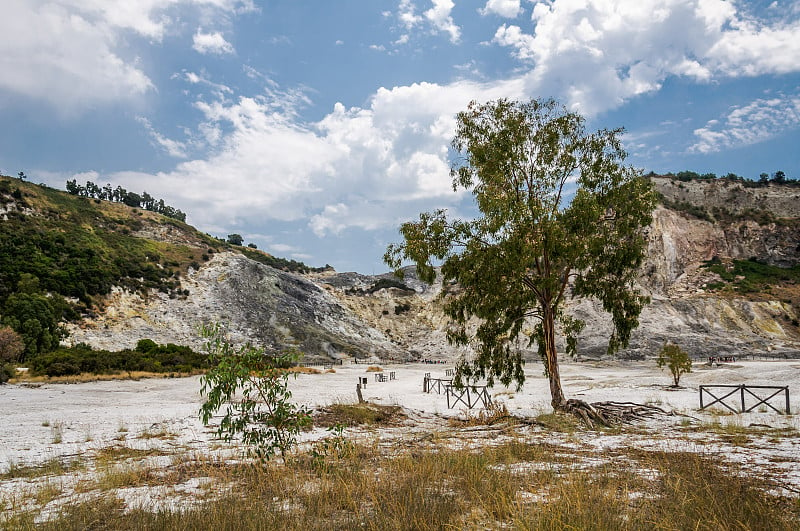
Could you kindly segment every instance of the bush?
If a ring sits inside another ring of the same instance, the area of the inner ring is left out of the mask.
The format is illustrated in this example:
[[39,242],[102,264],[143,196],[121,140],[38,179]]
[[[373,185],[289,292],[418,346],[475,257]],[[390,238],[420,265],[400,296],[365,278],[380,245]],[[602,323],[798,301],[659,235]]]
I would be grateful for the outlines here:
[[683,374],[692,372],[692,362],[687,353],[676,345],[667,343],[661,350],[657,359],[657,366],[663,369],[664,365],[668,367],[672,375],[674,382],[674,387],[678,387],[680,378]]
[[149,339],[140,339],[137,343],[135,350],[142,353],[148,353],[158,348],[158,346],[153,340]]
[[21,336],[9,327],[5,326],[0,328],[0,364],[17,361],[24,350],[25,347]]
[[201,378],[201,393],[205,398],[199,413],[203,423],[207,425],[217,411],[224,408],[224,415],[220,421],[216,433],[227,442],[239,437],[254,455],[261,459],[267,459],[278,453],[285,459],[287,452],[295,446],[298,433],[311,422],[310,413],[303,407],[298,407],[290,401],[291,393],[288,388],[288,372],[283,368],[299,357],[290,353],[269,357],[263,350],[250,346],[234,347],[226,338],[223,328],[217,324],[201,327],[201,335],[206,341],[205,348],[214,367]]
[[209,358],[203,354],[195,352],[188,347],[173,344],[159,345],[147,338],[139,341],[135,350],[125,350],[119,351],[93,350],[87,345],[83,344],[68,348],[62,347],[55,351],[34,356],[27,361],[34,374],[53,376],[63,376],[83,373],[100,374],[110,374],[122,371],[141,371],[159,373],[175,372],[184,373],[209,368]]
[[6,364],[0,364],[0,384],[4,384],[9,381],[9,379],[13,377],[15,372],[14,368],[10,365]]

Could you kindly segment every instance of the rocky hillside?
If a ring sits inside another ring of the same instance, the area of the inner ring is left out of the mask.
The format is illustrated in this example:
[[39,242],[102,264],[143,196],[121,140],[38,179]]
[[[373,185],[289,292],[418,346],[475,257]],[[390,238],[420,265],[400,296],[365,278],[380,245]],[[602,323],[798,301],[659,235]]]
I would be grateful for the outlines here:
[[[102,245],[115,245],[150,268],[155,285],[136,284],[135,269],[123,271],[107,290],[72,298],[83,315],[69,323],[67,343],[85,343],[107,349],[131,348],[141,339],[201,347],[196,330],[200,322],[219,321],[227,324],[235,340],[248,341],[272,349],[299,348],[311,362],[341,358],[452,359],[462,353],[445,343],[445,321],[435,300],[442,287],[418,282],[411,269],[402,283],[388,274],[377,277],[331,271],[287,271],[286,262],[257,251],[224,243],[179,222],[103,201],[75,197],[25,184],[21,194],[12,194],[13,182],[0,199],[5,234],[13,233],[10,223],[42,223],[52,231],[91,233],[98,255],[124,252]],[[675,341],[695,356],[760,353],[800,357],[800,291],[795,283],[779,280],[742,289],[736,262],[756,259],[763,264],[786,268],[800,263],[799,187],[771,185],[751,188],[734,181],[681,181],[656,178],[656,187],[663,196],[663,205],[657,208],[649,232],[649,258],[639,280],[652,299],[624,357],[652,356],[666,340]],[[588,322],[579,350],[584,357],[603,356],[610,320],[596,305],[583,301],[574,310]]]
[[[676,342],[696,356],[760,354],[800,357],[800,289],[795,281],[780,280],[759,284],[748,284],[746,289],[739,289],[736,281],[745,282],[747,275],[737,275],[732,282],[726,282],[714,269],[735,272],[737,260],[758,268],[768,265],[790,268],[800,264],[800,186],[768,184],[757,186],[729,180],[697,180],[685,182],[668,178],[654,178],[655,189],[662,194],[662,205],[655,210],[653,223],[649,229],[649,256],[640,278],[642,289],[650,294],[652,301],[642,314],[640,327],[634,334],[630,347],[623,355],[636,357],[654,354],[666,340]],[[593,304],[582,303],[579,310],[588,321],[600,325],[588,327],[582,339],[582,353],[597,357],[604,352],[602,331],[609,330],[608,320]],[[716,267],[709,267],[709,261],[719,262]]]

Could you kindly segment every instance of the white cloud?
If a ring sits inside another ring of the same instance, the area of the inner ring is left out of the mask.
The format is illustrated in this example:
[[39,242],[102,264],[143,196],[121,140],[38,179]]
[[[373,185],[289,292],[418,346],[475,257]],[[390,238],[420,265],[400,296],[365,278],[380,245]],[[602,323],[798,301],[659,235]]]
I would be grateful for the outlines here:
[[136,53],[137,38],[147,40],[144,44],[161,42],[165,35],[180,29],[179,9],[209,10],[219,15],[255,9],[250,0],[83,0],[3,0],[0,5],[0,71],[7,73],[0,77],[0,92],[43,102],[64,115],[77,114],[94,107],[120,101],[132,102],[153,91],[155,87]]
[[570,106],[590,115],[614,107],[635,96],[658,90],[669,76],[684,76],[704,83],[721,77],[800,72],[800,21],[769,22],[753,19],[751,14],[737,10],[737,4],[721,0],[643,0],[628,2],[554,0],[548,3],[540,2],[534,6],[530,30],[518,25],[502,25],[496,31],[493,42],[510,48],[515,57],[529,69],[525,75],[530,93],[551,94],[567,99]]
[[765,99],[759,99],[745,106],[732,109],[723,120],[709,120],[705,126],[694,131],[698,141],[690,148],[690,152],[703,153],[717,152],[723,149],[734,148],[758,143],[800,127],[800,95],[782,96]]
[[71,8],[57,3],[31,2],[24,0],[4,0],[0,5],[0,70],[6,74],[0,76],[0,92],[6,92],[45,102],[65,114],[94,103],[103,103],[139,97],[153,89],[152,80],[132,61],[126,61],[114,51],[113,29],[106,23],[100,23]]
[[454,22],[451,13],[455,3],[451,0],[432,0],[433,6],[424,13],[425,18],[431,22],[435,28],[449,34],[451,42],[456,43],[460,40],[460,28]]
[[463,82],[445,86],[427,83],[378,90],[365,108],[347,108],[339,104],[318,123],[302,124],[297,122],[297,108],[305,99],[294,91],[280,91],[270,85],[262,96],[196,102],[204,117],[197,136],[207,129],[218,135],[215,151],[205,158],[181,162],[174,170],[153,175],[117,173],[113,180],[125,183],[135,179],[135,188],[157,189],[164,197],[175,197],[174,206],[189,213],[190,221],[207,230],[231,231],[245,223],[262,222],[267,219],[286,221],[306,220],[310,229],[318,235],[336,234],[353,227],[369,230],[392,226],[421,210],[457,205],[464,194],[452,192],[447,155],[455,124],[455,113],[464,109],[471,99],[487,100],[505,96],[523,98],[523,86],[519,81],[486,85]]
[[272,251],[281,254],[285,254],[297,251],[297,247],[291,245],[278,243],[273,243],[275,244],[270,244],[268,248]]
[[484,16],[492,14],[507,18],[516,18],[521,13],[522,9],[520,4],[520,0],[488,0],[484,8],[478,11]]
[[143,126],[148,133],[155,144],[166,151],[171,156],[177,158],[186,158],[186,143],[170,139],[156,131],[152,126],[151,122],[146,118],[140,116],[135,119]]
[[199,28],[193,37],[193,49],[199,53],[204,54],[209,54],[222,55],[234,53],[234,48],[224,37],[220,32],[204,33]]
[[745,20],[737,22],[735,29],[723,32],[720,38],[708,52],[708,57],[724,73],[733,77],[746,76],[755,76],[765,74],[783,74],[800,70],[800,22],[771,27],[766,27],[756,21]]
[[[408,32],[418,27],[427,27],[429,31],[436,33],[443,32],[448,34],[452,43],[458,43],[460,39],[460,27],[456,25],[451,15],[454,4],[453,0],[431,0],[432,6],[419,15],[416,12],[417,7],[412,0],[401,0],[398,6],[397,16],[403,28]],[[400,38],[402,44],[406,43],[409,39],[409,35],[405,35]]]

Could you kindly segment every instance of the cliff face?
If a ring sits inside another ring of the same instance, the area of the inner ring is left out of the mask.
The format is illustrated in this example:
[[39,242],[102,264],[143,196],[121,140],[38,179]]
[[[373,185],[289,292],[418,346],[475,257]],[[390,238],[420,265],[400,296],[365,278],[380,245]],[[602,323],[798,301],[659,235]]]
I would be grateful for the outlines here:
[[[704,261],[717,259],[724,263],[754,258],[767,264],[789,267],[800,263],[800,188],[772,184],[760,187],[745,187],[742,183],[726,181],[680,181],[656,177],[653,183],[671,209],[660,206],[655,210],[652,224],[648,231],[648,257],[640,276],[641,289],[651,296],[651,303],[642,313],[639,327],[634,333],[630,346],[621,356],[640,357],[656,353],[666,340],[677,343],[690,353],[703,356],[770,353],[774,355],[800,357],[800,330],[797,325],[800,314],[800,288],[788,285],[757,293],[740,294],[708,290],[708,284],[720,281],[720,277],[703,266]],[[610,331],[610,321],[596,304],[583,302],[576,308],[588,324],[581,342],[583,355],[598,356],[605,352],[605,339]]]
[[[329,272],[299,275],[273,269],[234,252],[218,253],[197,270],[191,269],[181,279],[181,289],[190,293],[184,298],[172,298],[162,293],[152,293],[146,298],[116,289],[108,299],[103,312],[72,327],[69,340],[112,349],[132,346],[141,338],[201,347],[195,327],[201,322],[218,321],[228,324],[234,338],[276,349],[298,347],[313,361],[340,357],[417,359],[424,358],[452,359],[463,353],[447,344],[445,336],[446,322],[436,298],[442,285],[425,286],[410,273],[403,281],[412,291],[393,288],[370,290],[381,277]],[[800,188],[772,185],[750,189],[736,182],[688,182],[654,179],[656,187],[671,208],[657,207],[648,235],[648,258],[640,274],[641,289],[651,296],[652,303],[643,311],[630,345],[619,357],[654,356],[666,341],[672,341],[696,356],[760,354],[800,357],[800,288],[790,285],[759,293],[740,294],[708,290],[708,285],[721,279],[702,265],[705,260],[755,259],[783,267],[800,264]],[[582,301],[573,305],[577,315],[588,323],[578,345],[583,357],[604,356],[611,322],[597,303]],[[146,234],[147,239],[161,240],[159,234]]]
[[284,272],[256,262],[236,253],[227,252],[217,254],[197,271],[190,269],[181,282],[181,288],[189,291],[184,300],[172,298],[163,293],[151,294],[145,297],[118,289],[109,297],[104,311],[96,318],[86,319],[70,328],[70,343],[85,342],[94,346],[114,350],[125,347],[133,347],[139,339],[149,338],[163,344],[172,342],[199,349],[203,346],[197,332],[201,323],[220,322],[228,328],[232,340],[243,343],[248,342],[273,350],[296,348],[305,353],[309,361],[323,361],[345,356],[364,358],[372,356],[394,358],[402,354],[388,337],[362,320],[319,285],[300,275]]

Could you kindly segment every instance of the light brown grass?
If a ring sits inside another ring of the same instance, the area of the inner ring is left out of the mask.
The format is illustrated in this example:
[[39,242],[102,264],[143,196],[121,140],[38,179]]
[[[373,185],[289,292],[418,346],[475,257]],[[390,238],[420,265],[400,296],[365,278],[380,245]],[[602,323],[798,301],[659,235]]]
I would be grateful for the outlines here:
[[[715,457],[690,453],[635,450],[593,451],[516,440],[474,451],[454,450],[441,445],[427,450],[399,447],[390,452],[378,446],[353,445],[351,451],[337,455],[336,466],[317,467],[315,459],[297,456],[285,465],[212,462],[182,462],[159,474],[137,465],[105,471],[92,488],[109,493],[116,488],[140,485],[173,485],[193,477],[213,478],[214,484],[226,486],[215,496],[207,496],[200,506],[185,505],[181,510],[124,509],[123,504],[110,495],[87,503],[71,503],[56,520],[41,525],[45,529],[77,529],[89,522],[97,529],[284,529],[293,530],[368,529],[612,529],[629,530],[648,529],[796,529],[800,523],[799,505],[768,493],[769,484],[740,474],[735,466],[722,463]],[[33,517],[10,514],[4,524],[32,522]]]
[[287,372],[293,373],[306,374],[322,374],[321,370],[312,367],[298,366],[287,368]]

